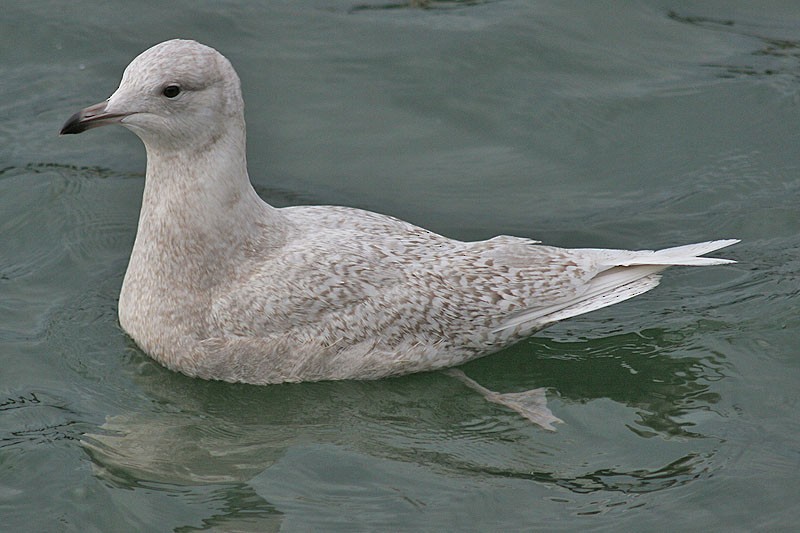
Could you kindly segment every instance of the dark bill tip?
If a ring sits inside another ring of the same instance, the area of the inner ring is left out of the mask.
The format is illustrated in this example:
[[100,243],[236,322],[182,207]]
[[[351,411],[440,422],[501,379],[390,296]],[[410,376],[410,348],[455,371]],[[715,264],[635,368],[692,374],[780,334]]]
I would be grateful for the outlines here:
[[106,112],[107,100],[81,110],[70,117],[63,126],[60,132],[61,135],[70,134],[78,134],[90,129],[108,124],[117,123],[128,115],[125,113],[110,113]]
[[67,120],[63,126],[60,131],[60,135],[71,134],[78,134],[84,132],[88,128],[86,122],[83,122],[82,111],[79,111],[74,114]]

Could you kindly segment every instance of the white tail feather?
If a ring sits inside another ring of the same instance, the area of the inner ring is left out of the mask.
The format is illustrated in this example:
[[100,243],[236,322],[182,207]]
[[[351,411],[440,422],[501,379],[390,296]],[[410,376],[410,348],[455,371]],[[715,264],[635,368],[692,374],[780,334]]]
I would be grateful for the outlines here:
[[634,251],[599,249],[585,249],[573,250],[579,254],[594,255],[599,262],[606,265],[585,286],[576,291],[573,297],[545,307],[528,309],[512,314],[497,328],[492,331],[495,333],[519,326],[532,329],[602,308],[628,299],[648,291],[658,285],[660,277],[656,274],[670,266],[706,266],[726,264],[736,262],[728,259],[709,258],[697,256],[740,242],[736,239],[726,239],[681,246],[655,251]]

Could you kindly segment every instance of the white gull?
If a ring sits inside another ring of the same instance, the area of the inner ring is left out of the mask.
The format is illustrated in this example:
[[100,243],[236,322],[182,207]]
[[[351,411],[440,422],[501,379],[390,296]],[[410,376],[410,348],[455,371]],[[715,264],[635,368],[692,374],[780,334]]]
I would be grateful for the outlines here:
[[125,69],[120,86],[107,100],[74,114],[60,133],[74,133],[116,122],[133,131],[145,144],[147,155],[146,179],[137,235],[119,299],[119,317],[122,327],[146,353],[169,368],[200,378],[260,384],[300,381],[377,378],[450,367],[495,352],[555,322],[629,299],[658,285],[659,272],[672,265],[719,265],[732,261],[698,256],[738,242],[730,238],[655,251],[556,248],[523,238],[500,236],[481,242],[458,242],[389,216],[347,207],[313,206],[274,208],[260,199],[251,185],[246,168],[244,115],[239,79],[229,61],[214,49],[190,40],[169,40],[144,51]]

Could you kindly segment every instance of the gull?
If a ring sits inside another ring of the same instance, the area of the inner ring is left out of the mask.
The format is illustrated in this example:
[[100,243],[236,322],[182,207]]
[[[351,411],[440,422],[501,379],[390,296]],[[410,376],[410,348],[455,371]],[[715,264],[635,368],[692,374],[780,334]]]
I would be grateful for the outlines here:
[[[136,237],[120,293],[118,310],[120,325],[146,354],[167,367],[193,377],[255,384],[346,379],[366,380],[453,367],[499,350],[559,321],[620,302],[655,288],[661,271],[672,265],[701,266],[727,264],[730,260],[700,256],[738,242],[730,238],[659,250],[567,249],[544,245],[526,238],[499,236],[481,242],[459,242],[387,215],[341,206],[297,206],[276,209],[262,200],[251,185],[246,164],[244,106],[238,77],[230,62],[214,49],[194,41],[174,39],[156,45],[137,56],[124,71],[120,85],[108,99],[77,112],[64,125],[60,134],[75,134],[104,125],[121,124],[142,139],[147,155],[146,177]],[[476,391],[483,389],[459,371],[450,372]]]

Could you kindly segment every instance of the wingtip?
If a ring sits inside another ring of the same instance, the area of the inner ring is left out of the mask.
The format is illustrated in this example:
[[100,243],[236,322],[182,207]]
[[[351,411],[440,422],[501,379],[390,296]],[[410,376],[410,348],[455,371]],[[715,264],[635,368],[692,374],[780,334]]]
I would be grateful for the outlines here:
[[715,241],[712,241],[720,244],[720,248],[721,248],[733,245],[741,242],[741,239],[735,238],[730,238],[728,239],[723,239]]
[[[698,255],[703,255],[720,249],[728,247],[741,242],[741,239],[730,238],[732,239],[722,239],[708,242],[708,249],[700,254]],[[736,260],[721,258],[702,258],[714,263],[707,263],[710,265],[714,265],[733,264],[737,262]]]

